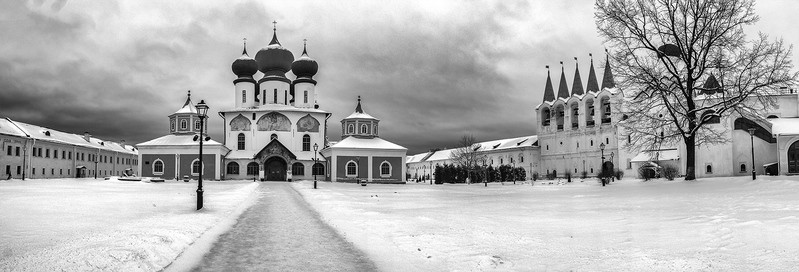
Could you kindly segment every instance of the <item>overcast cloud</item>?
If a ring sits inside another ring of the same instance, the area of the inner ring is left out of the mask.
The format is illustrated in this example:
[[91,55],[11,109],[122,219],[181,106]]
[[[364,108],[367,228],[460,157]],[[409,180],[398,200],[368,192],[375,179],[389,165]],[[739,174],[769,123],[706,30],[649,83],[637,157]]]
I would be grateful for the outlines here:
[[[308,54],[319,62],[318,99],[321,109],[332,112],[329,136],[334,142],[340,138],[339,120],[353,112],[357,95],[362,95],[365,111],[381,120],[381,137],[407,147],[410,155],[438,147],[453,147],[460,135],[473,134],[481,141],[535,134],[534,107],[540,102],[546,77],[545,65],[551,65],[553,77],[560,77],[558,61],[564,61],[569,86],[572,81],[575,55],[579,60],[583,80],[587,79],[588,53],[594,53],[598,70],[604,62],[603,41],[598,37],[593,18],[593,1],[173,1],[85,1],[41,0],[33,1],[4,1],[0,12],[0,116],[74,133],[88,131],[100,138],[138,143],[168,134],[167,116],[181,107],[189,88],[196,103],[203,98],[214,111],[233,107],[232,61],[241,54],[242,38],[247,38],[251,57],[272,38],[272,21],[277,21],[279,41],[299,58],[303,39],[308,39]],[[796,45],[799,35],[791,27],[791,12],[799,4],[792,1],[760,1],[757,12],[762,18],[756,29]],[[221,140],[222,120],[213,112],[210,130],[212,137]]]

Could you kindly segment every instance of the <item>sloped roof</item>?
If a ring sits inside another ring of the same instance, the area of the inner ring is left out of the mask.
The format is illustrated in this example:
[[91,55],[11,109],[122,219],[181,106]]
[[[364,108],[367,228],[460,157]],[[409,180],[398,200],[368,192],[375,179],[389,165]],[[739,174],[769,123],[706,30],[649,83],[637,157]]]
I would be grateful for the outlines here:
[[558,98],[568,99],[570,95],[566,81],[564,68],[562,66],[562,71],[560,79],[558,94]]
[[[526,136],[488,141],[476,143],[480,145],[479,151],[486,152],[498,151],[527,146],[537,146],[538,139],[538,135],[532,135]],[[423,158],[431,153],[430,152],[413,155],[412,158],[415,160],[408,163],[426,161],[438,161],[451,159],[451,155],[457,148],[452,149],[448,149],[436,151],[426,159]]]
[[451,156],[452,152],[456,149],[445,149],[447,150],[442,150],[436,151],[430,156],[428,157],[426,161],[437,161],[451,159]]
[[784,135],[799,135],[799,118],[772,118],[767,120],[772,124],[771,131],[772,134],[777,136]]
[[90,137],[88,142],[85,140],[83,135],[68,133],[39,126],[11,120],[7,118],[6,119],[5,125],[0,124],[0,126],[16,125],[20,134],[15,135],[23,137],[27,135],[34,139],[39,140],[86,147],[95,148],[103,150],[132,154],[137,154],[132,145],[125,145],[92,137]]
[[603,79],[602,85],[602,89],[608,88],[612,88],[616,87],[616,86],[611,69],[611,68],[608,55],[606,53],[606,63],[605,63]]
[[197,112],[196,108],[192,102],[190,98],[190,91],[189,93],[186,100],[184,104],[179,110],[172,114],[197,114]]
[[406,161],[406,163],[413,163],[422,161],[425,157],[431,153],[432,152],[424,152],[426,153],[415,154],[417,155],[408,156],[408,158]]
[[364,112],[361,105],[361,100],[360,96],[358,96],[357,103],[355,110],[352,114],[345,118],[343,119],[369,119],[378,120],[378,119]]
[[597,92],[599,91],[599,87],[593,63],[593,59],[591,59],[589,73],[586,91],[589,92]]
[[340,148],[363,149],[373,149],[396,150],[407,150],[406,148],[383,139],[378,137],[370,138],[359,138],[352,136],[345,138],[333,145],[329,147],[335,149]]
[[555,100],[555,96],[554,91],[552,85],[549,68],[549,66],[547,66],[547,77],[543,98],[543,102],[551,101]]
[[[146,146],[192,146],[199,145],[199,143],[193,140],[194,135],[172,135],[170,134],[145,142],[135,145],[139,147]],[[205,146],[223,145],[222,144],[213,140],[209,140],[204,143]]]
[[4,118],[0,120],[0,134],[15,136],[21,137],[25,137],[28,136],[16,126],[10,119]]
[[[584,91],[582,85],[581,77],[579,71],[579,65],[577,62],[575,65],[575,74],[572,86],[572,95],[583,95]],[[577,59],[575,56],[575,60]]]

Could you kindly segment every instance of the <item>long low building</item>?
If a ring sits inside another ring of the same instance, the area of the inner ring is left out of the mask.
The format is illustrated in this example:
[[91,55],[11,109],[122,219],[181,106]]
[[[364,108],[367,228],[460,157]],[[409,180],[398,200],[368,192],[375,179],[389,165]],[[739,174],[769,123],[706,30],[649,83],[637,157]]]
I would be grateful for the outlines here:
[[[530,179],[534,173],[539,172],[539,160],[541,152],[536,135],[502,139],[476,143],[479,147],[478,152],[486,156],[486,166],[491,166],[495,168],[505,165],[524,168],[526,179]],[[435,150],[406,157],[406,161],[407,171],[411,179],[435,179],[434,172],[435,167],[447,164],[451,165],[456,163],[453,160],[452,155],[458,148]]]
[[138,163],[138,152],[136,148],[130,145],[126,145],[124,141],[116,142],[107,141],[92,137],[88,132],[82,135],[63,132],[44,127],[11,120],[3,117],[0,121],[0,142],[2,149],[0,153],[0,165],[3,169],[1,178],[5,179],[10,177],[15,179],[32,178],[39,178],[100,177],[125,174],[132,175],[137,174],[136,170]]

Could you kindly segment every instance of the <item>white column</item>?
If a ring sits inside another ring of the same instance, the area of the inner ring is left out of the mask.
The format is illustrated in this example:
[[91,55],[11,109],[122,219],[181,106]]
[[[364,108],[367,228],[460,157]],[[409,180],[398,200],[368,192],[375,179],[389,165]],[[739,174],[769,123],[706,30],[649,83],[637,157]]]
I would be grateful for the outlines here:
[[372,166],[373,162],[372,161],[373,159],[371,155],[369,156],[367,156],[368,164],[367,162],[368,172],[368,181],[371,182],[372,182],[373,176],[373,171]]

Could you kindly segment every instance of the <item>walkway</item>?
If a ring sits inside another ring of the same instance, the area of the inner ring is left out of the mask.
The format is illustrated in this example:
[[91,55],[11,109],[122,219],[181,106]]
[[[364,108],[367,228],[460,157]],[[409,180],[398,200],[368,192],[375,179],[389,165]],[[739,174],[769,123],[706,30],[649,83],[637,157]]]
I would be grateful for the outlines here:
[[260,195],[258,202],[242,214],[238,221],[228,233],[222,235],[195,271],[367,271],[376,271],[375,265],[352,245],[341,237],[330,227],[320,220],[317,213],[311,209],[289,183],[273,182],[263,182],[257,190]]

